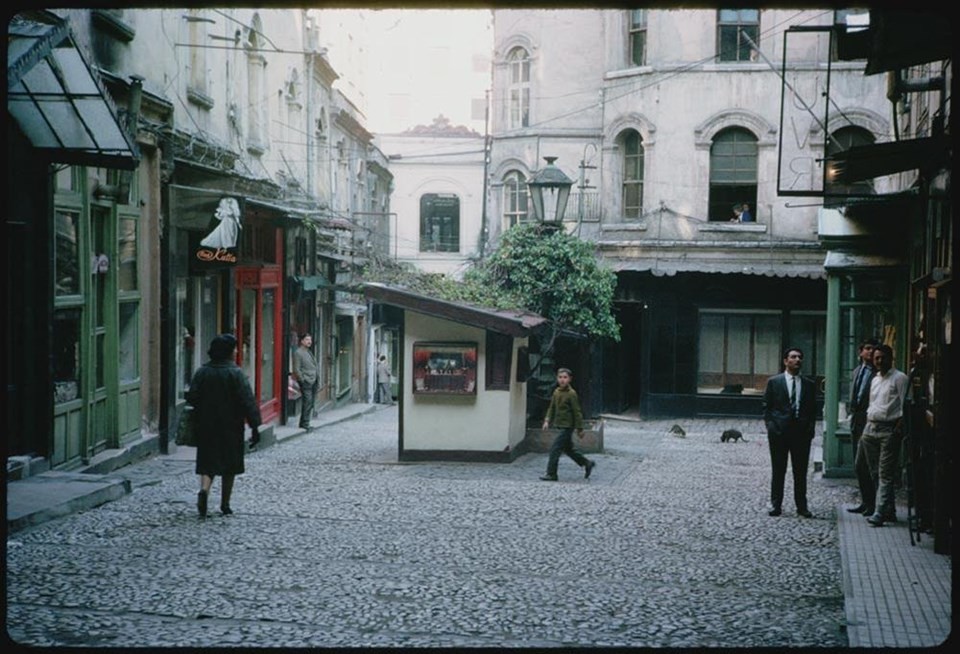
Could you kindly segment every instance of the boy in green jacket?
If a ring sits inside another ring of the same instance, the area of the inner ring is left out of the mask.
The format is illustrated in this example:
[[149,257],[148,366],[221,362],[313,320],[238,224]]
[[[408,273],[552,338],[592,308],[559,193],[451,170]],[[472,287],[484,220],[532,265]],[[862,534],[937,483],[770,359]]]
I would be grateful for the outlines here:
[[559,368],[557,372],[557,387],[554,391],[541,428],[546,429],[553,423],[554,427],[561,429],[561,432],[554,441],[550,449],[546,475],[539,477],[544,481],[558,481],[557,472],[560,455],[564,452],[585,470],[584,477],[588,480],[596,463],[588,459],[573,446],[572,433],[575,428],[578,433],[578,437],[582,437],[583,429],[582,413],[577,393],[570,385],[572,374],[568,368]]

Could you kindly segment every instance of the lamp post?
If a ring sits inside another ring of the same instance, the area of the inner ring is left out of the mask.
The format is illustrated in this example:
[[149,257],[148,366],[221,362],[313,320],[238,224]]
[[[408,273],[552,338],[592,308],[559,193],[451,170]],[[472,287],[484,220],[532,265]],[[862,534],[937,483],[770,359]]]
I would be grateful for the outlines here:
[[573,182],[568,176],[553,163],[557,157],[543,157],[548,164],[536,173],[528,183],[534,210],[536,218],[545,223],[558,223],[562,220]]

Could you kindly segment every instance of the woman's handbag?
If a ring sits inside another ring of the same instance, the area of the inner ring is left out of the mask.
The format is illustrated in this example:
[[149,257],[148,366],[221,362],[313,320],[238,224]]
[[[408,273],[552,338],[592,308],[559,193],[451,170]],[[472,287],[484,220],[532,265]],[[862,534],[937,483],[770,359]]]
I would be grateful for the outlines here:
[[186,405],[181,412],[176,434],[175,443],[178,445],[197,447],[196,421],[194,408],[190,405]]

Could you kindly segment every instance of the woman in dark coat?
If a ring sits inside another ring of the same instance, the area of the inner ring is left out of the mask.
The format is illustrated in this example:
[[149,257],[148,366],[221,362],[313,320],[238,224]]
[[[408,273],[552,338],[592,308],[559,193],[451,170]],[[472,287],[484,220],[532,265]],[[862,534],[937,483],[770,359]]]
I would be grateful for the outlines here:
[[201,518],[206,517],[208,496],[214,476],[222,476],[221,501],[221,513],[231,515],[230,501],[235,475],[244,473],[244,420],[250,425],[252,432],[251,446],[255,446],[259,440],[260,411],[244,372],[235,363],[237,342],[233,334],[221,334],[212,340],[208,353],[211,359],[194,373],[186,399],[195,409],[197,440],[196,473],[200,475],[201,489],[198,494],[197,508]]

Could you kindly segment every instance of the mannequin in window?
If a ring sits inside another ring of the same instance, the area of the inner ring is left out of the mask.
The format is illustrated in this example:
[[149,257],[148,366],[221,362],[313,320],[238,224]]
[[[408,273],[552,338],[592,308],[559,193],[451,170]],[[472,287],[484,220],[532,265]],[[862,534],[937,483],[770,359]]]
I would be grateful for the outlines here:
[[221,199],[215,213],[219,224],[199,243],[203,246],[215,249],[220,249],[237,248],[238,235],[241,228],[241,217],[239,205],[235,198],[227,197]]

